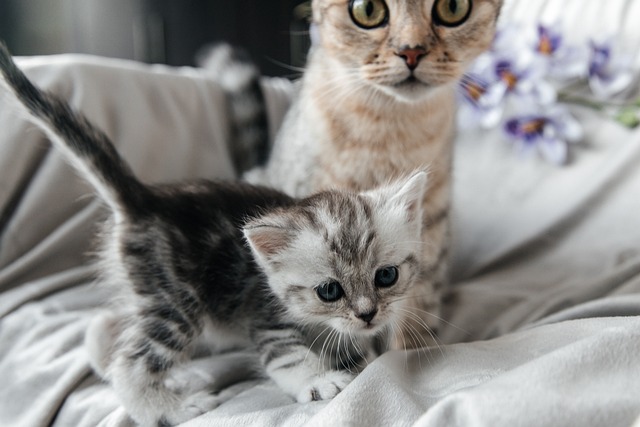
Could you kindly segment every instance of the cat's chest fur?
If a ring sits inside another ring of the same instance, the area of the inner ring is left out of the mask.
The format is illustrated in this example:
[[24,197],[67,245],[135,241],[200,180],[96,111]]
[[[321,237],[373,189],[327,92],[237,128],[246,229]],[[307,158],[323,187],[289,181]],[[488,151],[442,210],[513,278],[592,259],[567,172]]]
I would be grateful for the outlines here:
[[429,169],[432,173],[442,171],[448,173],[455,115],[455,106],[452,85],[435,88],[430,95],[418,102],[404,102],[383,94],[375,93],[373,88],[363,87],[339,90],[340,83],[317,84],[331,79],[327,67],[317,64],[323,60],[319,58],[310,63],[298,98],[284,124],[267,171],[270,183],[290,194],[300,196],[330,188],[369,189],[417,169]]
[[336,187],[358,190],[368,189],[414,170],[435,166],[439,162],[448,157],[445,152],[449,150],[452,135],[449,131],[454,113],[447,100],[448,94],[447,88],[442,88],[428,100],[420,104],[413,105],[392,101],[385,105],[383,101],[367,104],[364,98],[348,100],[337,108],[331,108],[327,99],[319,98],[318,103],[326,103],[319,108],[324,117],[320,122],[324,129],[325,138],[318,138],[322,146],[316,155],[317,168],[312,179],[314,190]]

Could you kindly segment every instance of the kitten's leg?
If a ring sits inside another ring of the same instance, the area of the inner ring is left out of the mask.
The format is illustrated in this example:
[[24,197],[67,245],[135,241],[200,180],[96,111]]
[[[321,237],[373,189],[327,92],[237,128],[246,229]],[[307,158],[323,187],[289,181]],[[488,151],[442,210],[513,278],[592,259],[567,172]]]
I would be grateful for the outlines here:
[[115,352],[118,338],[121,334],[122,330],[122,326],[119,321],[120,317],[109,311],[105,311],[94,316],[89,325],[85,334],[85,347],[89,355],[89,360],[92,368],[101,378],[105,378],[108,367],[112,362],[112,358]]
[[[201,390],[191,390],[187,384],[178,384],[170,377],[170,371],[183,363],[190,355],[196,340],[202,330],[202,319],[190,316],[186,311],[180,311],[170,305],[158,305],[141,309],[126,319],[126,326],[123,330],[118,342],[118,348],[107,371],[107,376],[120,400],[134,420],[144,426],[175,425],[195,417],[219,405],[220,396],[215,395],[205,388]],[[199,311],[194,307],[194,312]]]
[[306,345],[300,332],[296,330],[294,325],[282,325],[270,329],[254,331],[253,336],[254,341],[260,353],[261,362],[270,378],[283,390],[296,398],[298,402],[306,402],[333,398],[340,392],[354,379],[355,375],[348,372],[328,369],[320,358]]

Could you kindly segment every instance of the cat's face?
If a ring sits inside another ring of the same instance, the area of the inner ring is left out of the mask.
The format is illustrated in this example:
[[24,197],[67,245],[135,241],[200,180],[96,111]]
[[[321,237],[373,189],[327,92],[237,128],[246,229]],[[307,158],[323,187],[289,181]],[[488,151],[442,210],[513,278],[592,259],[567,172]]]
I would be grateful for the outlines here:
[[313,19],[318,28],[319,43],[326,55],[335,62],[330,65],[340,67],[337,73],[340,78],[353,79],[371,86],[389,95],[405,101],[420,99],[429,93],[431,89],[456,81],[472,60],[489,47],[494,35],[496,21],[503,0],[313,0]]
[[420,233],[422,196],[425,184],[425,173],[420,173],[404,184],[358,195],[335,192],[325,193],[309,198],[296,210],[265,218],[249,225],[245,232],[259,263],[267,274],[270,285],[291,314],[301,323],[326,325],[344,333],[363,335],[375,334],[387,327],[398,327],[408,289],[413,285],[419,270],[421,251]]

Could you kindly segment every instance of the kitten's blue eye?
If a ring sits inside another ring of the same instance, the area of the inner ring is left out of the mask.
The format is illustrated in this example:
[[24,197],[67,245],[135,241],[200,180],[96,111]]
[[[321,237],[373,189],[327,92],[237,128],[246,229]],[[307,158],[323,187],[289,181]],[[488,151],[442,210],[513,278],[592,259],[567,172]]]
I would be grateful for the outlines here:
[[388,9],[386,3],[382,0],[351,0],[349,3],[349,11],[351,18],[355,24],[364,29],[370,29],[383,26],[387,23],[388,17]]
[[324,283],[316,288],[316,291],[321,300],[325,302],[333,302],[339,300],[344,294],[344,290],[338,282],[334,281],[332,282]]
[[375,276],[375,285],[378,287],[389,287],[394,285],[398,281],[399,273],[397,267],[393,266],[377,269]]
[[460,25],[467,20],[470,14],[472,6],[472,0],[437,0],[434,4],[432,14],[433,14],[433,18],[437,24],[445,26],[452,27]]

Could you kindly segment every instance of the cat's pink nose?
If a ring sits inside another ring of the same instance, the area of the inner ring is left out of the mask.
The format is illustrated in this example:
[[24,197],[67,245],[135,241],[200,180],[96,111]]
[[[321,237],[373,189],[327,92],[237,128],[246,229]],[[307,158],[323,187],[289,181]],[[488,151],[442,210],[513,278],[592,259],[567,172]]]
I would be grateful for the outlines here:
[[416,69],[421,59],[427,54],[426,50],[422,47],[418,46],[419,47],[406,47],[395,54],[404,59],[407,66],[412,71]]

